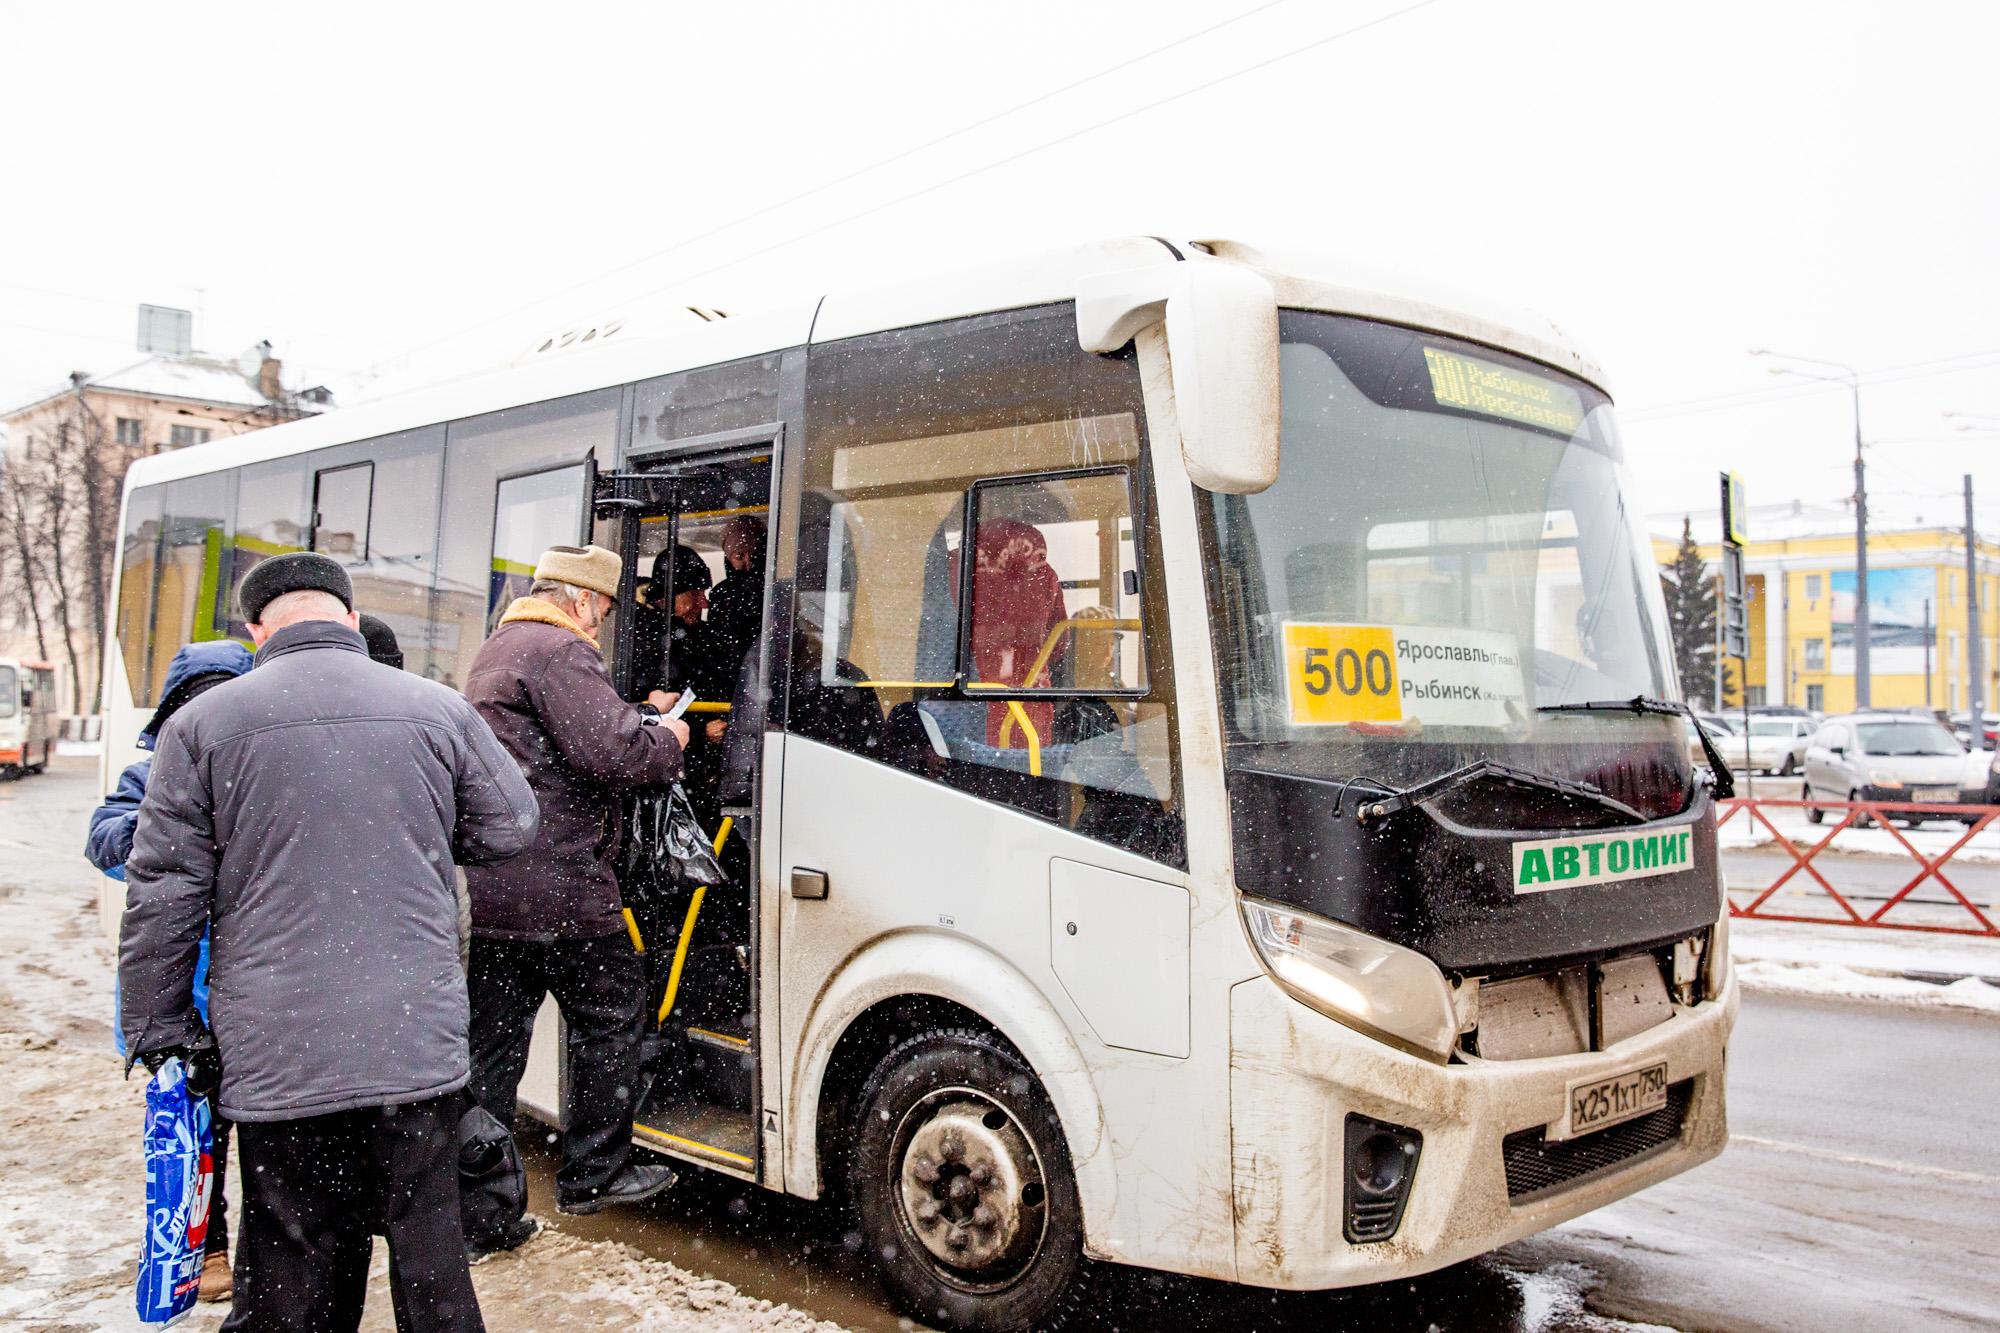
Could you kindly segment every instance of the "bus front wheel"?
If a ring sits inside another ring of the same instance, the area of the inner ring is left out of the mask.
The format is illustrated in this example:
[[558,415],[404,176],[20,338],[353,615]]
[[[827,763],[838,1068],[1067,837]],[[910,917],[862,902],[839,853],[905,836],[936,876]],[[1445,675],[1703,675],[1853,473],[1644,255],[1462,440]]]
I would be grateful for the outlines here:
[[859,1096],[850,1185],[863,1236],[898,1304],[919,1321],[984,1333],[1056,1327],[1079,1302],[1088,1264],[1082,1254],[1082,1217],[1074,1179],[1054,1108],[1032,1071],[1000,1038],[971,1028],[927,1032],[900,1043],[876,1067]]

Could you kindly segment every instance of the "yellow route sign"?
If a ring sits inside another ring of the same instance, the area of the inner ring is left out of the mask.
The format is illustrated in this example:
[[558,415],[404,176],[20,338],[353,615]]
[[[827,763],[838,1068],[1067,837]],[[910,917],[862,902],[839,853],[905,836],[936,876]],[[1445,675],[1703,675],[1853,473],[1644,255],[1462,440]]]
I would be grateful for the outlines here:
[[1395,637],[1390,627],[1291,622],[1283,626],[1285,666],[1291,721],[1296,726],[1400,721],[1403,717],[1395,659]]
[[1576,390],[1552,378],[1428,346],[1424,350],[1435,403],[1573,435],[1581,424],[1584,416],[1582,397]]

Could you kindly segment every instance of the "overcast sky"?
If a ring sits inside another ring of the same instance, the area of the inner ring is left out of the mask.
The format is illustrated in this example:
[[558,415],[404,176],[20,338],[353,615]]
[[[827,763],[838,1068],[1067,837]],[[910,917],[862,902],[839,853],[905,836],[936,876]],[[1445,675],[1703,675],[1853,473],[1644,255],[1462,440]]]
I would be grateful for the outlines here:
[[[1771,377],[1746,351],[1761,345],[1859,367],[1874,501],[1882,515],[1955,521],[1960,473],[1974,471],[1986,524],[2000,521],[2000,119],[1991,72],[2000,7],[1967,3],[1505,3],[1500,0],[1348,0],[807,4],[493,6],[105,6],[74,1],[0,16],[9,69],[0,89],[0,405],[129,361],[139,301],[195,308],[197,345],[229,356],[266,337],[303,377],[361,392],[503,359],[574,319],[668,300],[739,310],[1071,240],[1138,232],[1233,237],[1345,255],[1548,312],[1605,366],[1624,415],[1645,511],[1712,508],[1718,468],[1743,471],[1756,504],[1850,492],[1852,419],[1845,389]],[[1988,414],[1988,437],[1953,431],[1945,411]]]

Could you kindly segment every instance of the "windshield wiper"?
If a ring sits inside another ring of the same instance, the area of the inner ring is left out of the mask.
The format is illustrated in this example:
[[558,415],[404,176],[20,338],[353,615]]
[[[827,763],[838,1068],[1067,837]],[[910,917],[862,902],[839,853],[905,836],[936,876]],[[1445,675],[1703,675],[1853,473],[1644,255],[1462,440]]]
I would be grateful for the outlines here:
[[1625,712],[1673,716],[1689,715],[1686,705],[1639,695],[1625,700],[1604,700],[1545,705],[1537,705],[1537,713],[1558,712]]
[[1489,781],[1530,790],[1555,793],[1574,799],[1587,801],[1641,824],[1649,822],[1644,814],[1591,784],[1554,777],[1482,759],[1409,788],[1388,791],[1376,798],[1362,801],[1356,811],[1358,821],[1364,824],[1437,799],[1472,782]]
[[1735,796],[1733,773],[1704,727],[1687,704],[1656,699],[1640,694],[1626,700],[1589,701],[1537,706],[1537,713],[1566,712],[1619,712],[1684,717],[1692,727],[1701,744],[1711,770],[1714,794],[1719,801]]

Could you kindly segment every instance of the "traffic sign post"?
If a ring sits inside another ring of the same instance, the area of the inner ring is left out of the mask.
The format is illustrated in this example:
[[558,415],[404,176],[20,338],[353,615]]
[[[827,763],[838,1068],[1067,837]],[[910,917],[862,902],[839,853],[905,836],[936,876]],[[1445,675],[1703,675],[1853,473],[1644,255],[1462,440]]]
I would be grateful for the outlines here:
[[1723,473],[1720,480],[1722,529],[1721,562],[1723,589],[1720,611],[1724,652],[1738,660],[1740,698],[1744,721],[1745,768],[1747,782],[1750,766],[1749,711],[1747,669],[1749,642],[1747,602],[1747,580],[1744,567],[1743,543],[1747,535],[1747,502],[1741,478],[1734,473]]

